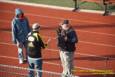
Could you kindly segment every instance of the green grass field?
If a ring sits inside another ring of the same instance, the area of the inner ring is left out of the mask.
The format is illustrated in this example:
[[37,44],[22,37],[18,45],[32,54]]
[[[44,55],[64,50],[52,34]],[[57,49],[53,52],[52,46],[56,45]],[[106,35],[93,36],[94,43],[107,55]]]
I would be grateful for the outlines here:
[[[57,6],[70,7],[74,7],[74,5],[73,0],[12,0],[15,1],[20,1],[32,3],[37,3],[42,4],[53,5]],[[103,6],[99,4],[87,2],[87,3],[80,4],[80,8],[86,9],[97,10],[103,10]],[[113,6],[114,5],[110,6],[109,5],[109,9],[112,11],[115,11],[115,5]]]

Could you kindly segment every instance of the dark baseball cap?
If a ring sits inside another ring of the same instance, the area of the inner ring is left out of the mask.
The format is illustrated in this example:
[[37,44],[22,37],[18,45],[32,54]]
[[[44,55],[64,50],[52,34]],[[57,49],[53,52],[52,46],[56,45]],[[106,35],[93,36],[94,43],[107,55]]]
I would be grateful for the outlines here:
[[68,21],[67,19],[63,21],[63,24],[69,24],[69,19]]

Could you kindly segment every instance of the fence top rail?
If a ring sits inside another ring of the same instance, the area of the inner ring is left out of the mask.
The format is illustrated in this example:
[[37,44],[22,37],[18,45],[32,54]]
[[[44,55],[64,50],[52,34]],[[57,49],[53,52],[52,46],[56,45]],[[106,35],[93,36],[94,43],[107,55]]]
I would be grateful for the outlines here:
[[82,1],[93,2],[98,2],[98,3],[106,1],[104,0],[79,0]]
[[93,2],[99,3],[104,2],[113,4],[114,3],[115,5],[115,0],[80,0],[80,1]]

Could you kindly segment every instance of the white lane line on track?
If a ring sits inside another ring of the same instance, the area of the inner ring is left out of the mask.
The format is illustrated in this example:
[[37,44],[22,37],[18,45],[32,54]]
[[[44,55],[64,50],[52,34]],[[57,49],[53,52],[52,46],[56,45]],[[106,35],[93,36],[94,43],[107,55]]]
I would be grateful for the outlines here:
[[[26,67],[13,66],[13,65],[0,64],[0,67],[9,68],[22,70],[28,71],[33,69],[30,69]],[[43,73],[47,73],[51,74],[49,73],[59,75],[62,73],[60,73],[49,71],[42,70]],[[14,73],[15,74],[27,76],[27,74]],[[1,70],[0,70],[2,72],[7,72],[4,70],[5,71]],[[9,73],[11,72],[6,71]],[[11,73],[12,75],[13,73],[13,72]],[[40,71],[40,70],[39,69],[39,71]],[[26,71],[26,73],[27,73],[27,72]]]
[[[86,56],[97,57],[102,58],[106,60],[107,59],[115,59],[115,58],[105,57],[104,57],[97,55],[89,54],[85,53],[81,53],[77,52],[77,54],[75,51],[76,56],[78,54],[79,55]],[[60,50],[55,49],[51,49],[47,48],[45,49],[53,52],[55,51],[58,52]],[[15,44],[5,43],[0,42],[0,44],[6,45],[10,45],[11,47],[11,45],[15,46]]]
[[[115,45],[108,44],[100,43],[91,42],[79,40],[80,43],[91,44],[92,45],[96,45],[108,47],[112,47],[115,48]],[[50,38],[55,40],[57,38],[55,37]],[[44,38],[48,38],[48,36],[43,36]]]
[[101,43],[97,43],[84,41],[78,41],[82,43],[95,45],[102,46],[115,48],[115,45],[107,44]]
[[109,36],[115,36],[115,34],[105,33],[97,32],[89,31],[81,30],[77,30],[75,31],[80,32],[89,33],[102,35]]
[[[79,40],[80,43],[84,43],[87,44],[100,46],[109,47],[115,48],[115,45],[108,44],[100,43],[91,42]],[[45,38],[50,38],[47,36],[42,36]],[[56,37],[52,37],[51,39],[56,39]],[[5,30],[5,32],[6,32],[6,31]]]
[[[101,69],[95,69],[95,68],[87,68],[87,67],[74,66],[75,69],[79,68],[78,69],[83,69],[83,70],[101,70]],[[49,62],[49,61],[43,61],[43,63],[58,66],[59,67],[61,67],[61,64],[58,63]],[[18,58],[17,57],[4,56],[0,55],[0,58],[13,59],[13,60],[18,60]],[[106,68],[108,68],[106,67]],[[107,70],[107,69],[106,70]]]
[[[115,36],[115,34],[105,33],[98,32],[94,32],[90,31],[82,30],[77,29],[76,31],[79,32],[89,33],[102,35],[109,36]],[[0,22],[7,23],[9,23],[10,25],[11,21],[7,20],[0,20]],[[40,25],[45,28],[45,27],[49,27],[50,26]],[[30,25],[32,25],[31,23]]]
[[[56,66],[60,66],[61,68],[61,64],[51,62],[47,61],[43,61],[43,63],[48,64],[55,65]],[[18,60],[18,58],[16,57],[4,56],[0,55],[0,58],[8,58],[9,59]],[[92,68],[81,67],[77,66],[78,67],[74,67],[76,68],[88,70],[97,70]]]
[[[30,13],[24,13],[27,15],[38,17],[50,18],[53,19],[62,20],[67,19],[67,18],[59,17],[49,16],[45,15],[41,15]],[[111,24],[109,23],[96,21],[82,20],[78,19],[80,20],[78,20],[70,18],[68,18],[68,19],[72,21],[80,22],[91,23],[96,24],[100,24],[102,25]],[[0,12],[7,13],[8,13],[14,14],[15,13],[9,10],[9,11],[4,10],[0,10]]]

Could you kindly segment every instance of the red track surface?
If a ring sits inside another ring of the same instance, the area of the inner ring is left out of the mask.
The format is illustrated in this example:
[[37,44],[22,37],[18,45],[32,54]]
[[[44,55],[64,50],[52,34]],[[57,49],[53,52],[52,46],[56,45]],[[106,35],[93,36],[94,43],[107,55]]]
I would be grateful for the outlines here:
[[[4,3],[0,3],[0,36],[3,38],[0,38],[0,64],[4,64],[11,65],[27,67],[27,64],[19,65],[18,63],[17,54],[17,50],[15,46],[13,44],[12,46],[11,37],[11,28],[10,24],[12,19],[14,15],[14,9],[17,8],[22,8],[24,11],[26,16],[29,18],[30,24],[37,22],[41,24],[41,35],[43,35],[43,39],[46,41],[50,36],[52,38],[51,42],[48,47],[47,49],[43,50],[43,57],[44,61],[43,68],[44,70],[58,72],[62,72],[61,64],[59,58],[59,52],[57,51],[56,42],[56,38],[55,40],[56,34],[55,30],[59,23],[64,19],[70,19],[71,23],[71,24],[75,29],[77,32],[79,38],[79,42],[77,46],[77,50],[75,53],[75,58],[74,62],[76,67],[79,67],[83,69],[87,68],[90,69],[102,69],[111,70],[115,72],[115,28],[115,16],[102,16],[99,14],[83,13],[60,10],[45,8],[40,7],[36,7],[21,5],[12,4]],[[97,76],[97,75],[93,77],[103,77],[101,76]]]

